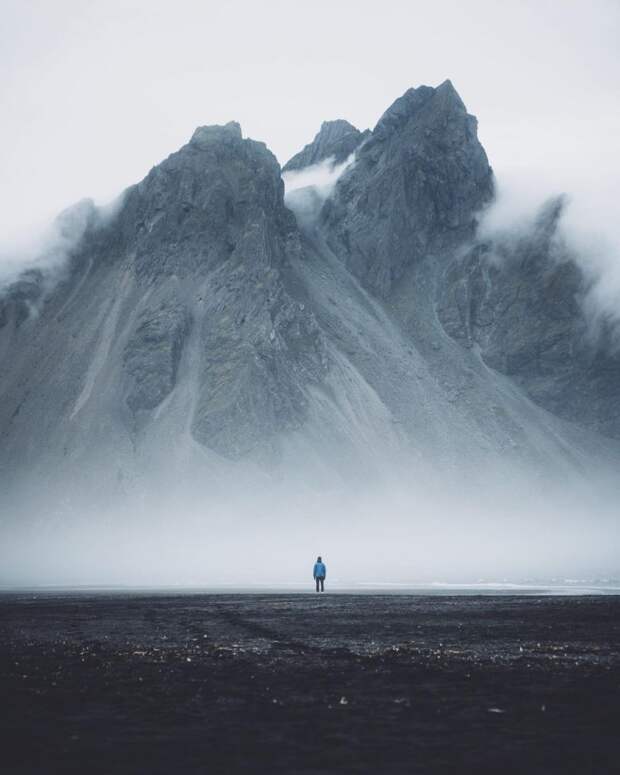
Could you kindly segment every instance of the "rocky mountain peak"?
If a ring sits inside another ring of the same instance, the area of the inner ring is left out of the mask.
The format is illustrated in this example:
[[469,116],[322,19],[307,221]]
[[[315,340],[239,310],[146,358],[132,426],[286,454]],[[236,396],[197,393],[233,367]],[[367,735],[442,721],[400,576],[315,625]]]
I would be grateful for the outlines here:
[[359,130],[347,120],[341,119],[325,121],[321,124],[319,132],[314,139],[320,142],[334,142],[339,140],[344,136],[350,133],[359,134]]
[[[590,347],[580,301],[584,283],[570,257],[553,253],[563,200],[550,203],[530,230],[502,246],[496,238],[476,244],[477,213],[493,196],[493,177],[475,125],[451,83],[409,89],[388,108],[370,134],[343,120],[324,122],[315,138],[284,167],[290,171],[330,159],[341,163],[355,150],[355,159],[304,222],[285,206],[280,165],[264,144],[243,137],[239,123],[198,127],[188,142],[127,191],[112,215],[100,222],[92,203],[82,203],[61,217],[60,236],[85,233],[79,244],[64,245],[71,260],[49,294],[41,271],[24,275],[0,301],[0,471],[34,470],[45,457],[52,479],[59,468],[73,483],[86,464],[112,487],[142,487],[152,473],[170,470],[171,481],[191,481],[190,470],[215,483],[232,460],[304,471],[305,461],[323,476],[379,471],[376,460],[403,455],[449,467],[503,453],[536,462],[545,456],[580,459],[588,451],[566,421],[576,422],[596,433],[620,438],[620,359]],[[608,449],[593,435],[593,448]]]
[[410,122],[423,129],[441,132],[447,128],[450,120],[460,120],[466,123],[475,121],[474,117],[468,115],[465,106],[450,80],[446,80],[436,88],[425,86],[411,88],[395,101],[381,117],[373,132],[373,137],[380,138],[389,136],[394,132],[398,133]]
[[197,128],[189,143],[152,169],[143,181],[128,191],[121,214],[122,229],[126,242],[135,250],[138,271],[149,274],[163,270],[178,273],[206,271],[226,258],[238,246],[243,223],[251,222],[261,231],[275,224],[274,228],[285,232],[295,227],[292,217],[283,205],[283,188],[278,161],[263,143],[243,138],[239,124],[231,122],[223,126],[206,126]]
[[240,124],[234,120],[224,125],[211,125],[198,127],[194,132],[189,142],[199,147],[214,143],[218,143],[233,144],[242,140],[242,132]]
[[370,133],[361,131],[344,119],[339,119],[323,122],[319,131],[313,140],[287,162],[283,168],[283,172],[297,170],[315,164],[332,157],[334,164],[339,164],[346,160],[349,156]]
[[388,134],[390,130],[395,129],[405,121],[414,116],[432,97],[435,91],[432,87],[423,86],[408,89],[401,97],[397,98],[387,110],[383,114],[377,123],[373,131],[373,135],[380,133]]
[[334,197],[326,203],[323,214],[330,246],[367,287],[385,298],[410,266],[430,253],[438,254],[473,236],[477,211],[491,198],[493,190],[492,173],[485,153],[477,137],[475,117],[469,115],[450,81],[446,81],[437,88],[422,86],[407,91],[384,113],[368,140],[359,147],[355,163],[339,182]]

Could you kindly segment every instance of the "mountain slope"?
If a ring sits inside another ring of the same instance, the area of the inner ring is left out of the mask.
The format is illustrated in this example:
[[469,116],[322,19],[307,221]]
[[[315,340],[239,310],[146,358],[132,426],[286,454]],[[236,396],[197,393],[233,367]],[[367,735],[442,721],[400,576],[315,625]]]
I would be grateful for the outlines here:
[[587,286],[572,256],[557,246],[558,207],[550,207],[532,231],[512,240],[477,238],[479,211],[493,199],[493,176],[471,117],[450,83],[409,90],[388,109],[371,133],[358,133],[342,122],[328,123],[289,168],[296,176],[334,165],[329,185],[285,192],[279,163],[263,144],[243,138],[238,124],[202,128],[104,213],[86,200],[60,216],[50,253],[0,294],[0,583],[272,584],[299,578],[309,555],[330,552],[342,580],[389,580],[513,578],[612,574],[618,557],[618,361],[610,330],[590,337],[582,301]]
[[[284,206],[278,162],[262,144],[242,139],[238,125],[198,129],[189,144],[154,169],[143,182],[127,191],[117,216],[108,224],[87,230],[64,278],[49,295],[33,282],[31,299],[23,300],[23,282],[10,289],[2,304],[1,347],[10,369],[3,371],[1,419],[3,461],[30,463],[39,451],[37,440],[42,429],[50,454],[109,444],[134,444],[149,428],[182,381],[192,381],[190,406],[169,408],[177,418],[177,434],[188,428],[195,439],[232,458],[268,442],[270,435],[303,422],[305,387],[323,379],[327,366],[323,342],[310,313],[287,294],[280,277],[283,264],[300,248],[294,218]],[[28,303],[37,302],[36,314],[27,316]]]
[[507,375],[537,403],[556,415],[620,440],[620,355],[612,326],[604,317],[598,326],[589,319],[585,300],[589,282],[557,232],[564,205],[562,198],[549,203],[540,213],[531,231],[512,238],[501,238],[476,244],[464,257],[452,260],[447,267],[438,301],[438,312],[445,330],[457,341],[469,348],[478,348],[485,363],[498,372]]
[[[483,332],[482,317],[503,304],[502,282],[481,292],[481,246],[463,262],[459,257],[475,238],[478,211],[493,198],[493,175],[476,134],[476,124],[449,81],[435,88],[410,89],[385,112],[372,132],[363,135],[345,122],[325,123],[314,141],[287,165],[288,170],[355,152],[355,159],[315,217],[298,217],[286,206],[278,162],[263,144],[243,138],[238,124],[198,128],[188,144],[152,170],[142,182],[127,191],[113,216],[102,220],[91,203],[80,205],[81,235],[54,286],[44,273],[31,273],[8,289],[0,302],[0,464],[3,477],[28,471],[92,469],[94,479],[120,486],[170,467],[172,478],[203,476],[216,482],[232,461],[310,479],[319,471],[346,477],[402,470],[421,464],[435,470],[474,470],[499,459],[503,467],[579,470],[618,458],[618,444],[566,421],[570,420],[613,436],[617,374],[612,368],[600,393],[594,422],[565,402],[572,372],[565,341],[554,379],[546,381],[546,395],[510,368],[513,324]],[[537,288],[540,276],[521,265],[519,283]],[[540,315],[524,335],[532,339],[538,326],[554,327]],[[586,356],[578,361],[581,371],[590,369]],[[569,303],[568,318],[578,315]]]

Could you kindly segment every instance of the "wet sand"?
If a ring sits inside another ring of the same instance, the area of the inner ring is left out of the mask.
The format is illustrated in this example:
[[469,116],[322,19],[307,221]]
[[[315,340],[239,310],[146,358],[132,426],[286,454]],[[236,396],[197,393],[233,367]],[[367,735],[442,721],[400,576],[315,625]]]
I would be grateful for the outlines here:
[[611,773],[617,768],[620,733],[620,596],[541,597],[497,596],[454,597],[401,595],[189,594],[0,594],[0,692],[4,710],[0,736],[2,773],[367,773]]

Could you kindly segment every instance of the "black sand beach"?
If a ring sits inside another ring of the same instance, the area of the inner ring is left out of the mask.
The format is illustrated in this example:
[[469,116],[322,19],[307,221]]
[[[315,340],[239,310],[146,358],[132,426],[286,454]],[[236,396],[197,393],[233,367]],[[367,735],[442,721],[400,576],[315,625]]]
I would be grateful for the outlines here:
[[0,747],[3,773],[378,773],[612,773],[617,767],[620,714],[620,597],[344,595],[7,593],[0,595],[0,694],[4,702]]

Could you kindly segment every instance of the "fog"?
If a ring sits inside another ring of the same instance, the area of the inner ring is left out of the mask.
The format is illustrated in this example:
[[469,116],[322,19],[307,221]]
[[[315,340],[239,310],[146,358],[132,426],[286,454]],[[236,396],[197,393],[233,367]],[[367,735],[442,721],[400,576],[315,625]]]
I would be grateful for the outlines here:
[[[92,199],[84,199],[67,208],[49,223],[43,224],[24,233],[0,242],[0,294],[26,273],[40,282],[43,294],[48,293],[65,275],[71,256],[77,251],[88,228],[97,228],[105,225],[117,214],[123,202],[123,194],[104,204],[97,207]],[[31,312],[36,315],[36,308]]]
[[614,181],[607,186],[604,179],[596,186],[586,186],[570,175],[542,178],[535,173],[527,180],[522,174],[510,173],[496,175],[496,196],[494,202],[481,215],[479,234],[481,239],[510,239],[525,234],[532,229],[538,215],[546,203],[561,195],[564,202],[556,239],[561,242],[561,252],[565,257],[573,259],[582,270],[589,289],[584,300],[584,311],[594,326],[604,319],[616,324],[620,323],[620,222],[617,217],[617,203],[620,199],[620,168]]
[[[0,97],[5,107],[0,138],[0,292],[27,268],[40,273],[44,290],[59,281],[88,224],[106,221],[122,201],[118,194],[188,140],[196,126],[239,120],[245,136],[266,142],[283,164],[312,138],[323,121],[345,117],[359,128],[373,127],[385,109],[409,87],[452,80],[470,112],[479,118],[479,133],[497,180],[497,199],[483,214],[479,235],[492,238],[529,229],[545,200],[562,193],[568,196],[559,234],[592,283],[584,303],[590,320],[620,319],[620,108],[619,5],[614,2],[553,2],[448,2],[315,2],[310,14],[287,2],[101,2],[4,0],[0,33]],[[38,468],[17,478],[0,469],[0,584],[259,585],[310,585],[313,560],[321,553],[328,566],[328,585],[357,585],[598,580],[616,577],[620,550],[618,461],[516,465],[511,457],[463,460],[460,469],[433,464],[433,449],[382,460],[381,470],[346,459],[348,453],[317,449],[324,471],[312,469],[306,452],[286,455],[280,468],[198,464],[189,471],[166,463],[119,477],[120,464],[108,457]],[[329,160],[304,171],[285,173],[286,201],[300,219],[313,218],[343,172],[355,161],[353,156],[340,166]],[[382,457],[380,445],[363,453]]]
[[[109,497],[106,505],[75,493],[77,481],[71,483],[73,506],[54,502],[53,488],[37,503],[32,497],[14,510],[11,528],[5,523],[0,554],[0,585],[228,585],[309,586],[313,561],[320,553],[328,565],[328,582],[335,586],[448,583],[544,583],[578,580],[590,583],[617,580],[617,559],[620,548],[620,529],[617,518],[618,489],[608,482],[598,489],[566,481],[500,480],[488,472],[485,486],[468,484],[460,477],[393,482],[381,486],[358,484],[317,490],[291,487],[282,481],[246,489],[240,477],[235,492],[220,498],[191,486],[162,495]],[[24,510],[28,511],[29,520],[19,520]]]
[[316,220],[323,204],[332,194],[339,178],[355,164],[355,151],[346,160],[339,164],[335,164],[332,157],[302,169],[284,172],[282,176],[285,186],[285,204],[294,212],[299,224],[304,227],[310,227]]
[[312,187],[324,201],[332,193],[338,179],[347,169],[353,165],[356,153],[352,153],[345,161],[335,165],[333,156],[318,163],[299,170],[286,171],[282,176],[285,184],[285,196],[289,196],[292,192],[303,188]]
[[563,457],[562,452],[535,461],[508,450],[501,456],[478,452],[443,461],[434,449],[387,448],[379,435],[370,447],[362,442],[342,447],[304,436],[284,443],[281,458],[268,464],[250,460],[231,462],[190,444],[186,450],[176,442],[133,460],[101,450],[72,459],[57,457],[7,480],[0,494],[0,585],[227,585],[307,586],[315,557],[320,554],[327,563],[329,584],[342,587],[358,585],[501,582],[524,583],[618,580],[620,545],[618,454]]
[[[34,472],[0,495],[0,585],[19,586],[162,586],[310,589],[313,558],[321,554],[328,565],[328,586],[337,589],[399,589],[417,585],[552,584],[615,585],[618,581],[617,561],[620,551],[620,525],[616,516],[620,492],[613,465],[568,468],[550,459],[547,465],[517,466],[512,458],[463,460],[459,470],[434,464],[432,450],[417,458],[384,456],[380,472],[372,466],[335,473],[334,452],[324,449],[324,470],[318,476],[305,455],[287,456],[277,469],[241,465],[168,471],[168,464],[131,473],[122,482],[104,457],[72,471],[60,468]],[[598,209],[589,214],[577,195],[569,199],[559,232],[593,281],[589,302],[615,315],[614,245],[596,237],[604,219]],[[105,222],[123,201],[118,199],[104,209],[87,200],[64,213],[19,259],[43,272],[49,283],[58,279],[88,224]],[[555,190],[498,178],[496,199],[481,216],[481,238],[513,237],[531,229],[541,207]],[[338,166],[330,158],[303,171],[284,174],[286,203],[310,224],[341,175],[355,163],[354,155]],[[15,277],[15,265],[5,265],[4,281]]]

